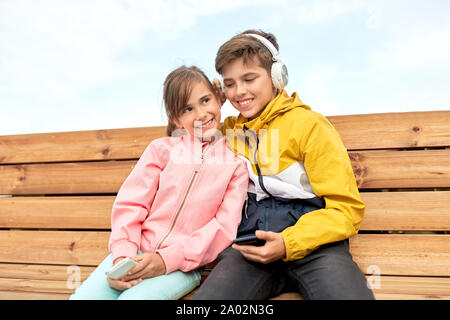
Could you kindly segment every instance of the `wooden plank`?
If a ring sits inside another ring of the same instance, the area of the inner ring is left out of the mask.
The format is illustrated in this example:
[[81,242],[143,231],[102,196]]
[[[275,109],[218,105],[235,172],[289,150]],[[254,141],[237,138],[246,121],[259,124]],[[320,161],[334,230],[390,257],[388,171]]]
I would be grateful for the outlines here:
[[380,113],[378,114],[367,114],[344,116],[330,116],[328,118],[342,136],[344,143],[349,150],[401,148],[414,148],[435,147],[450,146],[450,111],[429,111],[427,112]]
[[60,293],[38,292],[11,291],[0,291],[0,300],[67,300],[71,294],[67,293],[61,294]]
[[387,275],[433,276],[450,276],[450,235],[414,234],[360,234],[350,239],[350,248],[355,261],[359,266],[363,273],[373,273],[376,269],[378,274]]
[[20,279],[37,280],[44,280],[63,281],[67,282],[68,278],[78,272],[80,281],[84,281],[95,269],[95,267],[64,265],[29,264],[7,263],[0,263],[0,278]]
[[108,254],[107,246],[110,232],[68,231],[42,231],[0,230],[0,262],[21,263],[50,264],[82,265],[85,266],[97,266]]
[[[367,275],[366,278],[371,286],[376,299],[381,300],[397,300],[401,299],[406,300],[416,299],[423,300],[427,300],[450,299],[450,278],[440,277],[414,277],[384,276],[379,276]],[[272,300],[303,300],[302,295],[296,292],[285,292],[271,299]],[[191,300],[195,292],[195,290],[183,297],[183,300]]]
[[[111,209],[115,196],[98,196],[68,197],[64,196],[48,197],[18,197],[0,198],[0,228],[7,228],[71,229],[110,229],[110,219]],[[424,231],[450,231],[450,210],[445,206],[435,204],[440,203],[450,203],[450,191],[427,191],[423,192],[362,192],[361,196],[366,205],[365,215],[360,230],[396,230],[411,231],[415,230]]]
[[[154,127],[132,128],[101,130],[32,134],[0,136],[0,163],[9,164],[44,162],[63,162],[117,159],[138,159],[147,145],[156,138],[165,136],[165,126]],[[450,146],[450,111],[430,111],[424,112],[388,113],[339,116],[327,117],[340,133],[346,146],[350,150],[397,148],[414,148]]]
[[116,196],[103,196],[61,197],[14,197],[0,198],[0,228],[33,228],[56,229],[110,229],[111,209]]
[[[377,266],[383,275],[417,275],[440,276],[450,276],[450,239],[448,235],[421,235],[417,234],[399,235],[389,234],[381,235],[361,234],[351,239],[351,251],[354,256],[355,260],[363,271],[371,270],[372,266]],[[107,255],[107,242],[109,238],[109,232],[40,231],[14,231],[1,230],[0,235],[0,261],[5,262],[47,264],[67,264],[97,266]],[[16,246],[10,246],[12,242]]]
[[372,285],[372,289],[377,299],[409,299],[412,297],[416,297],[412,299],[450,299],[450,278],[440,277],[408,277],[386,276],[381,276],[378,278],[371,278],[374,276],[367,276],[368,282],[376,286]]
[[[434,300],[439,299],[450,299],[450,278],[434,277],[410,277],[380,276],[376,281],[377,286],[372,288],[376,299],[430,299]],[[55,281],[46,280],[15,279],[0,278],[0,299],[50,299],[56,294],[66,294],[60,298],[67,299],[74,290],[67,287],[67,283],[64,279]],[[275,300],[298,300],[303,299],[300,294],[292,292],[287,292],[273,298]],[[184,297],[183,300],[191,300],[195,290]],[[371,276],[367,276],[368,281],[375,282],[370,279]],[[6,294],[11,292],[11,296]]]
[[[0,166],[0,194],[24,195],[43,194],[77,194],[100,193],[116,193],[125,179],[131,171],[136,162],[134,159],[129,161],[115,161],[68,163],[17,165],[6,165]],[[435,188],[450,187],[450,148],[441,150],[389,151],[377,151],[353,152],[349,154],[358,185],[361,189],[384,188]]]
[[0,136],[0,163],[7,164],[12,163],[16,164],[23,163],[48,162],[65,162],[78,161],[126,159],[138,159],[142,153],[150,142],[157,138],[165,136],[165,127],[160,126],[158,127],[128,128],[120,129],[98,130],[66,132]]
[[358,185],[359,189],[384,188],[443,188],[450,187],[450,149],[443,149],[441,150],[390,151],[384,151],[350,152],[349,155]]
[[77,163],[34,164],[28,165],[10,165],[0,166],[0,194],[24,195],[27,194],[78,194],[101,193],[116,193],[127,176],[128,176],[137,161],[130,161],[83,162]]
[[419,295],[421,294],[413,295],[392,294],[386,293],[376,293],[375,295],[375,299],[378,300],[450,300],[450,296],[437,296]]
[[440,231],[450,231],[450,208],[442,204],[450,203],[450,191],[428,191],[424,192],[362,192],[361,197],[366,205],[365,215],[359,230],[401,230],[406,231],[417,230]]
[[68,288],[66,281],[50,280],[39,280],[17,279],[8,279],[0,278],[0,286],[1,290],[10,291],[40,292],[53,293],[63,293],[70,294],[74,292],[74,288]]

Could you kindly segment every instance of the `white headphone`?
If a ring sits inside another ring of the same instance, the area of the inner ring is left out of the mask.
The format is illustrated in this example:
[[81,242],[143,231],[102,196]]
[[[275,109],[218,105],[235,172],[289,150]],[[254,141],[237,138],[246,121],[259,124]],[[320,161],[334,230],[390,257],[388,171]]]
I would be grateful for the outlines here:
[[279,89],[283,89],[288,83],[288,73],[287,68],[281,60],[281,58],[277,50],[273,44],[269,40],[264,37],[257,34],[248,33],[245,35],[253,37],[257,39],[271,52],[273,63],[271,69],[271,75],[272,81],[274,86]]

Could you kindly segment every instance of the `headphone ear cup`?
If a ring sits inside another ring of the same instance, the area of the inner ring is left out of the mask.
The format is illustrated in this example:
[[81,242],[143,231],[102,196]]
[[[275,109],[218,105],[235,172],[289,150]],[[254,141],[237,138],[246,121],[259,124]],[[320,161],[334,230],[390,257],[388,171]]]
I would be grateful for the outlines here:
[[288,76],[287,67],[280,61],[275,61],[272,65],[271,71],[271,75],[272,81],[275,87],[279,89],[282,89],[287,85],[288,81]]

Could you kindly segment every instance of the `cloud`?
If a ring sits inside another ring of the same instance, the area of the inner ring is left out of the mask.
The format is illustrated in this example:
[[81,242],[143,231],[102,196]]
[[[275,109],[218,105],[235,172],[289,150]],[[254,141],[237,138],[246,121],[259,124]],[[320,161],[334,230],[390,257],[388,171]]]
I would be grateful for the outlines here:
[[180,1],[98,0],[94,1],[56,0],[30,1],[24,0],[2,0],[0,4],[0,71],[3,80],[0,86],[8,86],[8,92],[31,95],[49,94],[56,98],[74,96],[83,90],[108,81],[134,75],[140,72],[148,71],[148,64],[143,65],[136,61],[131,65],[120,60],[129,50],[137,50],[138,47],[147,46],[149,37],[154,41],[167,41],[176,38],[180,33],[193,25],[199,17],[235,9],[244,6],[260,4],[260,1],[219,2],[202,0]]
[[307,4],[298,4],[296,9],[293,12],[297,14],[298,20],[301,23],[314,23],[314,24],[326,22],[331,20],[339,16],[349,14],[361,9],[363,5],[363,2],[359,0],[348,0],[344,1],[334,0],[317,0]]
[[371,63],[374,68],[403,69],[407,69],[414,70],[420,68],[434,68],[449,67],[450,47],[450,43],[445,39],[450,39],[450,28],[445,28],[426,32],[420,34],[408,32],[401,36],[391,40],[384,44],[382,49],[379,49],[369,55]]
[[312,107],[312,109],[326,115],[332,115],[343,111],[342,106],[339,105],[339,99],[336,98],[337,90],[337,86],[336,86],[338,79],[336,78],[338,74],[336,68],[332,66],[320,65],[312,65],[302,74],[301,79],[299,78],[293,77],[289,86],[293,88],[302,88],[299,93],[301,98],[304,103]]

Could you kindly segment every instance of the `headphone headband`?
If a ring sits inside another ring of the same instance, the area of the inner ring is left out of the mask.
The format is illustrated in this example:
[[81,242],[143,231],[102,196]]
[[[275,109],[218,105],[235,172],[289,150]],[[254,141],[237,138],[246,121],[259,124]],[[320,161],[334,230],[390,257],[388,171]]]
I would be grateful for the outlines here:
[[282,61],[277,49],[275,47],[269,40],[264,37],[257,34],[252,33],[248,33],[244,35],[256,38],[258,40],[269,50],[272,56],[273,64],[272,62],[271,73],[272,82],[275,87],[279,89],[283,89],[287,85],[288,81],[288,72],[286,67]]
[[249,33],[248,33],[245,35],[253,37],[259,40],[270,52],[272,56],[272,60],[275,61],[280,61],[281,59],[279,54],[277,50],[273,44],[267,39],[264,37],[257,34]]

